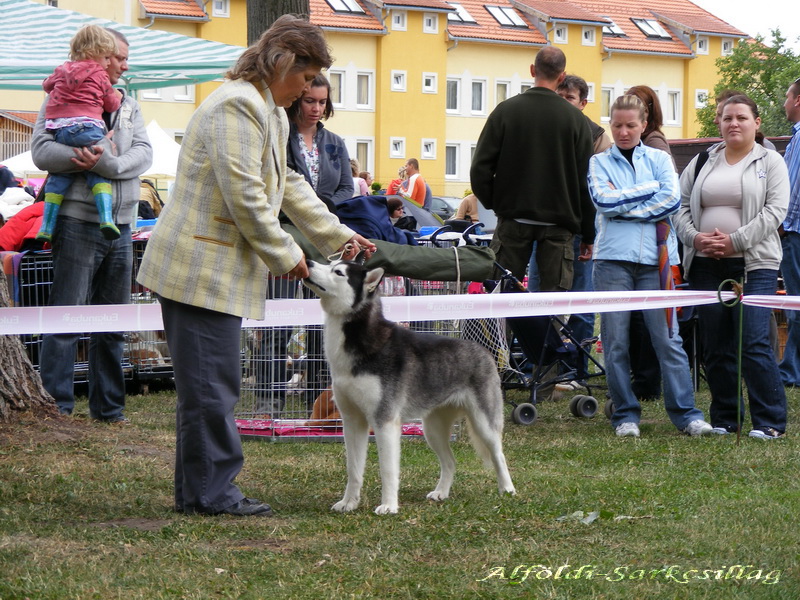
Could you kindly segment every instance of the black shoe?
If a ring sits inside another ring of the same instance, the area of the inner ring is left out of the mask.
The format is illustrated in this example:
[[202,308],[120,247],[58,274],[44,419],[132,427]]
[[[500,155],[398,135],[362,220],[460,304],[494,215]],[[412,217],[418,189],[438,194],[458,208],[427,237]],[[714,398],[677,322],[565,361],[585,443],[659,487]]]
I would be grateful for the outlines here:
[[118,425],[128,425],[131,423],[129,419],[123,415],[119,415],[119,416],[106,419],[102,418],[94,418],[95,421],[103,423]]
[[749,432],[749,437],[760,439],[779,439],[783,437],[784,433],[777,430],[777,429],[770,427],[761,427],[759,428],[755,428]]
[[219,511],[213,512],[202,512],[189,508],[184,508],[181,510],[176,506],[176,512],[183,512],[187,514],[202,514],[210,516],[224,515],[239,516],[260,516],[267,517],[273,515],[273,511],[269,505],[256,499],[248,498],[243,498],[242,500],[234,504]]

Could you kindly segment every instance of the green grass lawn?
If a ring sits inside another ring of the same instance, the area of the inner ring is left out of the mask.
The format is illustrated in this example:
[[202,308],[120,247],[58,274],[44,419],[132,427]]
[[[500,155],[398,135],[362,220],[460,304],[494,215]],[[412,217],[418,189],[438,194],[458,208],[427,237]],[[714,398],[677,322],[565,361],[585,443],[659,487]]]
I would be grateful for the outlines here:
[[[95,424],[79,417],[18,423],[0,428],[0,599],[312,598],[413,598],[658,599],[800,598],[799,556],[800,484],[797,477],[800,439],[795,429],[800,392],[790,391],[790,434],[778,442],[728,436],[694,439],[676,432],[659,403],[645,403],[641,439],[617,439],[604,416],[582,421],[570,416],[566,400],[539,405],[539,420],[530,428],[507,423],[504,448],[518,496],[499,497],[493,474],[485,470],[463,436],[454,443],[459,468],[450,500],[437,505],[425,499],[439,476],[435,457],[423,441],[403,441],[399,515],[378,517],[372,512],[380,497],[376,449],[371,443],[361,509],[346,516],[329,511],[345,485],[344,445],[337,443],[276,443],[259,440],[245,440],[246,465],[237,482],[246,494],[272,503],[277,515],[269,520],[175,515],[171,510],[174,394],[167,392],[129,398],[130,427]],[[709,394],[701,391],[697,403],[706,411]],[[76,412],[86,414],[85,400]]]

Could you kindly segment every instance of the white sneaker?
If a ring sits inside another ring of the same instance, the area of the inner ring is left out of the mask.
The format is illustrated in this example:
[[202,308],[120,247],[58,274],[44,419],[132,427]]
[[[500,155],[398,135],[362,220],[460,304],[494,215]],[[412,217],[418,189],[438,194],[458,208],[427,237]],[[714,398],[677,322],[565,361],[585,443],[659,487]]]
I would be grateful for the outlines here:
[[615,429],[616,435],[619,437],[625,437],[630,436],[639,438],[640,434],[639,428],[637,424],[632,422],[625,422],[618,425]]
[[683,432],[691,436],[700,436],[712,433],[714,429],[710,424],[701,419],[697,419],[690,422],[683,430]]

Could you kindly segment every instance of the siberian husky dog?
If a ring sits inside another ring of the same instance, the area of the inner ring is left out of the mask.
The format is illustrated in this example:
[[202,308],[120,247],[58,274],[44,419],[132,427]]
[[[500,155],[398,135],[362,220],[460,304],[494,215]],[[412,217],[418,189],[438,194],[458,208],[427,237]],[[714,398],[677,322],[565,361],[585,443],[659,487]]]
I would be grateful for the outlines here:
[[450,446],[450,434],[455,421],[466,415],[473,445],[487,467],[495,467],[500,493],[515,494],[502,449],[504,417],[501,383],[493,356],[479,344],[465,340],[415,332],[390,321],[383,316],[378,288],[384,274],[383,269],[367,270],[357,259],[324,265],[308,261],[310,275],[303,283],[319,295],[326,316],[324,328],[324,350],[331,369],[334,397],[343,421],[348,479],[343,498],[332,506],[333,511],[351,512],[359,505],[370,429],[374,431],[379,457],[382,490],[381,503],[374,511],[378,514],[398,513],[401,425],[409,419],[422,419],[425,438],[440,460],[440,477],[436,488],[426,496],[437,502],[448,498],[455,470],[455,461]]

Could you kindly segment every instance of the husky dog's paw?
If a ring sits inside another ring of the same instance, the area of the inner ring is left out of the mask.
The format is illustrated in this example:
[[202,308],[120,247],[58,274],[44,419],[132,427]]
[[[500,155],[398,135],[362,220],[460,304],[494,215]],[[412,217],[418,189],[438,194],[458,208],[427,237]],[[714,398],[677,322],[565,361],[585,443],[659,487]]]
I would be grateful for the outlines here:
[[449,494],[438,490],[434,490],[427,494],[427,498],[434,501],[442,501],[448,498]]
[[359,499],[342,499],[331,507],[332,510],[338,512],[350,512],[356,509],[359,503]]
[[501,489],[500,491],[501,495],[505,495],[516,496],[516,491],[513,485],[511,485],[505,489]]
[[392,505],[382,504],[375,509],[375,513],[379,515],[392,514],[397,514],[399,509],[398,505]]

